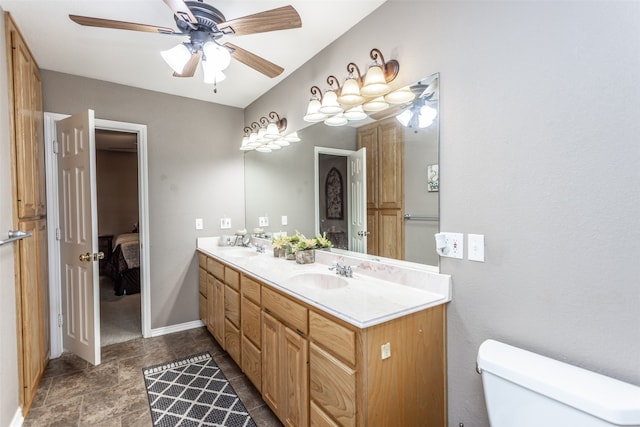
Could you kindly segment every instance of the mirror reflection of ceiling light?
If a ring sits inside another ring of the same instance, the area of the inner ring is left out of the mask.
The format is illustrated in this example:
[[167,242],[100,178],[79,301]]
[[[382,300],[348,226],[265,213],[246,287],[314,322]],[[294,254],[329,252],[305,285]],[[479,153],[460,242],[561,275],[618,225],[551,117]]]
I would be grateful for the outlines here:
[[437,110],[427,105],[415,105],[412,107],[407,109],[395,117],[403,126],[415,129],[429,127],[437,115]]

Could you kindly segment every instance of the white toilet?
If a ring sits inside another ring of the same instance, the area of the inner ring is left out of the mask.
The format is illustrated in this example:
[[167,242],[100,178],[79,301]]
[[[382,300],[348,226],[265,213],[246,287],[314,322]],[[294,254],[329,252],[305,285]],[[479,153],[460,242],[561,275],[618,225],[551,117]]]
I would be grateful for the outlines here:
[[481,373],[486,404],[491,427],[588,427],[621,426],[640,426],[640,387],[636,386],[524,350],[492,340],[486,340],[479,348],[477,360],[478,371]]

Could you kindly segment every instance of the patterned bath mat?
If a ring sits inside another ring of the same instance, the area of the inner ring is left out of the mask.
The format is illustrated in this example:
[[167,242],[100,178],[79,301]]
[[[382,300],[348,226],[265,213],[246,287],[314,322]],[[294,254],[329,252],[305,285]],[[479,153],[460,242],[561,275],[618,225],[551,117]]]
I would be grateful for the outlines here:
[[142,368],[154,426],[167,427],[225,426],[236,427],[255,427],[256,425],[233,389],[209,353],[202,353],[159,365]]

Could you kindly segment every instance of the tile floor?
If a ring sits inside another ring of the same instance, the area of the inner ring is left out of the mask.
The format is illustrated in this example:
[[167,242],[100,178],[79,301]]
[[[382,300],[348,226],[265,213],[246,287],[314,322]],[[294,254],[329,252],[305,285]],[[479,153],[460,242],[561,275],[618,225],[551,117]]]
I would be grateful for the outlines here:
[[147,339],[141,338],[108,346],[102,348],[102,363],[95,367],[72,354],[65,354],[61,357],[50,361],[40,385],[35,399],[24,423],[25,427],[58,426],[62,427],[81,426],[122,427],[152,425],[142,372],[142,368],[204,351],[209,352],[232,385],[257,425],[267,427],[282,425],[261,398],[260,394],[204,327]]

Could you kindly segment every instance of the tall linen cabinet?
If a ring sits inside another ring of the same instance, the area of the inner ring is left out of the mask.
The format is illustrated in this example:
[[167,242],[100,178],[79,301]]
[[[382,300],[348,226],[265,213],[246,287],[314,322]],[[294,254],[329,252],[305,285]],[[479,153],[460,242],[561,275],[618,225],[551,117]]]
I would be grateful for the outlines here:
[[24,416],[28,412],[47,364],[50,350],[48,281],[45,178],[43,125],[42,86],[38,67],[15,23],[9,14],[5,12],[5,23],[10,103],[13,208],[14,228],[32,233],[32,237],[21,240],[15,246],[15,255],[18,352],[19,397]]

